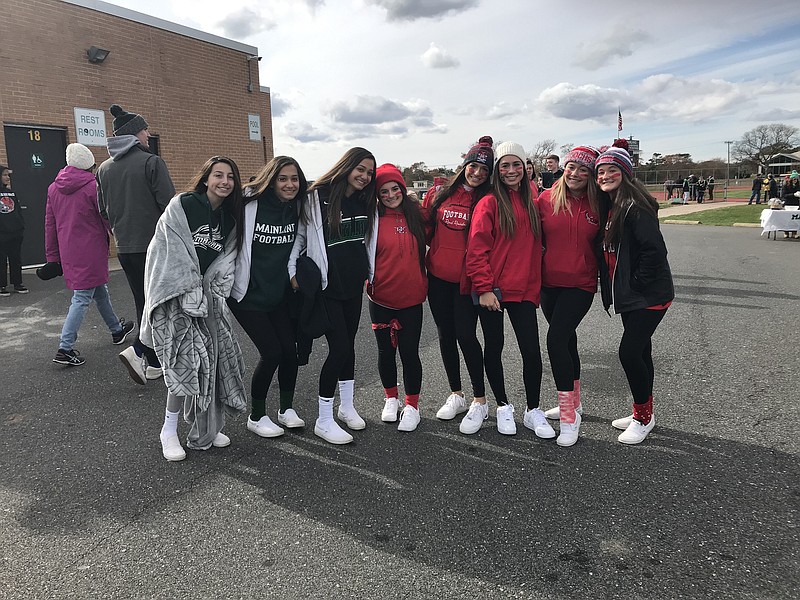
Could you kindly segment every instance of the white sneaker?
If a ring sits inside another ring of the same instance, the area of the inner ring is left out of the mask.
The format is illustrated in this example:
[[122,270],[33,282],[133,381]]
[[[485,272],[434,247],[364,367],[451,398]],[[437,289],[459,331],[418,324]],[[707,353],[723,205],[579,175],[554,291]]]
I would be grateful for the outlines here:
[[127,369],[132,379],[137,383],[142,385],[146,385],[146,378],[144,366],[144,357],[137,355],[133,346],[130,346],[118,354],[118,356]]
[[498,406],[496,414],[498,432],[505,435],[516,435],[516,425],[514,419],[514,408],[511,404],[503,406]]
[[261,437],[269,438],[274,437],[278,437],[284,434],[285,432],[283,428],[275,424],[268,416],[264,415],[258,421],[254,421],[248,417],[247,422],[247,429],[255,433]]
[[537,407],[537,408],[525,411],[523,422],[525,427],[533,431],[537,437],[545,439],[550,439],[555,437],[556,435],[554,430],[547,421],[543,411]]
[[[560,420],[560,410],[558,406],[556,406],[544,412],[545,418],[553,420]],[[582,405],[580,403],[576,409],[576,413],[582,415],[583,413]]]
[[396,398],[385,398],[385,404],[381,414],[381,420],[384,422],[396,422],[398,418],[398,412],[400,409],[399,400]]
[[582,420],[581,415],[576,412],[574,423],[570,424],[563,422],[560,423],[560,431],[556,442],[558,446],[567,447],[574,445],[578,441],[580,425]]
[[465,398],[459,394],[453,393],[447,399],[444,405],[436,412],[436,417],[441,420],[451,420],[459,414],[467,411],[467,406]]
[[629,415],[629,416],[613,420],[611,424],[614,428],[625,431],[631,423],[633,419],[633,414]]
[[300,428],[305,426],[305,421],[299,417],[294,409],[290,408],[282,413],[279,410],[277,417],[278,423],[288,428]]
[[163,376],[163,369],[158,367],[154,367],[147,365],[145,372],[145,378],[148,380],[154,380],[158,379]]
[[632,445],[641,443],[647,436],[654,427],[655,423],[654,414],[647,425],[644,425],[635,419],[632,419],[630,424],[623,433],[618,436],[618,441],[622,443]]
[[341,419],[347,426],[349,428],[353,430],[361,430],[365,429],[366,425],[365,421],[361,417],[354,408],[344,410],[340,407],[337,413],[339,419]]
[[177,435],[172,435],[166,438],[161,434],[160,439],[162,447],[162,454],[167,461],[174,462],[181,461],[186,458],[186,454],[180,443],[179,439]]
[[231,440],[228,436],[221,432],[219,432],[216,436],[212,442],[213,447],[221,448],[229,446],[231,444]]
[[316,420],[314,431],[315,435],[330,443],[339,445],[349,443],[353,441],[353,437],[339,426],[333,419],[321,423],[319,418]]
[[421,420],[419,410],[407,404],[403,409],[400,418],[400,422],[398,426],[398,431],[408,432],[415,431]]
[[488,405],[473,401],[470,406],[468,412],[462,420],[459,427],[460,433],[468,435],[473,434],[480,430],[484,421],[488,419]]

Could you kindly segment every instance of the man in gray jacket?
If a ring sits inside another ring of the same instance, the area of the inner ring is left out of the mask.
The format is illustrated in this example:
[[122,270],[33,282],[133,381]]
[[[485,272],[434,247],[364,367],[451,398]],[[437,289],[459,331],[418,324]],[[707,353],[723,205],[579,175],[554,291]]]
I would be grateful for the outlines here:
[[[141,115],[124,111],[118,104],[111,107],[114,137],[108,138],[109,158],[97,169],[98,201],[101,214],[109,220],[116,243],[118,260],[124,271],[134,298],[138,321],[141,326],[145,301],[144,280],[146,252],[160,215],[176,192],[164,160],[149,151],[148,124]],[[161,365],[153,349],[144,345],[137,335],[133,345],[118,355],[136,383],[145,384],[147,379],[156,379],[162,375]]]

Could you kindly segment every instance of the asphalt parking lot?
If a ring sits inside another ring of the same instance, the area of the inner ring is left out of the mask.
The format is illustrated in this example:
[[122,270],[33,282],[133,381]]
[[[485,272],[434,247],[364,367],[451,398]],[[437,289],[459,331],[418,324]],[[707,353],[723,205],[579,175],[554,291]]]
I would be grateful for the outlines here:
[[[509,326],[505,354],[509,396],[517,399],[518,435],[501,437],[492,418],[476,436],[462,436],[456,422],[438,422],[433,415],[448,392],[428,309],[421,350],[425,372],[420,406],[423,420],[417,431],[406,435],[379,421],[383,395],[375,364],[375,345],[365,312],[357,345],[356,405],[368,424],[351,445],[336,448],[314,437],[312,427],[274,439],[261,439],[244,429],[245,415],[227,425],[231,447],[191,453],[183,463],[167,463],[161,456],[158,434],[163,416],[165,390],[160,380],[141,387],[128,378],[98,314],[90,310],[76,346],[87,360],[85,366],[68,368],[51,363],[70,296],[60,279],[44,283],[26,271],[29,295],[0,298],[0,332],[2,359],[0,462],[0,598],[622,598],[798,598],[798,516],[800,505],[798,362],[800,343],[800,241],[764,239],[756,229],[664,225],[677,296],[654,339],[656,428],[645,443],[631,448],[618,443],[609,421],[630,412],[630,398],[616,352],[622,324],[604,313],[598,299],[579,330],[585,415],[579,442],[569,449],[537,438],[520,424],[524,401],[516,345]],[[316,379],[324,350],[318,341],[310,365],[300,369],[295,409],[311,425],[316,411]],[[109,286],[117,313],[130,318],[134,306],[122,272],[113,272]],[[556,395],[545,353],[542,404],[551,407]],[[257,356],[247,337],[239,335],[249,368]],[[267,408],[277,410],[277,397],[271,393]]]

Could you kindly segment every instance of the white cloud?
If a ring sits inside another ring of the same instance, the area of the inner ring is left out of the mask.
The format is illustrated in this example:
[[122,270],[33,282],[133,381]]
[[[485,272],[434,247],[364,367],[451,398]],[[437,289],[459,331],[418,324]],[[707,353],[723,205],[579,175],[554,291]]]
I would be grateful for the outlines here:
[[231,37],[237,39],[247,39],[259,33],[276,28],[276,22],[247,7],[245,7],[229,14],[220,20],[220,26],[225,36]]
[[631,28],[629,23],[618,23],[611,34],[604,38],[596,41],[590,40],[578,44],[576,53],[571,64],[590,70],[595,70],[610,63],[616,58],[625,58],[633,55],[636,47],[652,40],[651,35],[644,30]]
[[323,131],[306,122],[299,121],[297,122],[288,122],[283,128],[283,133],[289,137],[301,142],[325,142],[334,140],[331,134]]
[[273,118],[284,116],[288,110],[292,109],[292,103],[281,95],[274,92],[270,94],[271,112]]
[[452,56],[445,50],[439,47],[433,42],[431,42],[429,48],[421,56],[422,63],[425,67],[433,69],[441,69],[458,67],[460,63],[458,59]]
[[397,19],[411,21],[424,18],[440,18],[452,13],[475,7],[479,4],[479,0],[367,0],[368,4],[380,7],[387,11],[387,20]]

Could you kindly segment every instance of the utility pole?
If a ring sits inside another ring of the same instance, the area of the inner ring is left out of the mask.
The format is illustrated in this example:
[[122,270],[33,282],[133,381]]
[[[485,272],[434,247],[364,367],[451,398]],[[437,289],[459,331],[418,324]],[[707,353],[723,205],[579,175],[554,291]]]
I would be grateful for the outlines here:
[[727,146],[727,161],[726,176],[726,180],[724,192],[724,201],[727,201],[728,196],[728,192],[730,172],[730,147],[733,141],[726,141],[724,142]]

